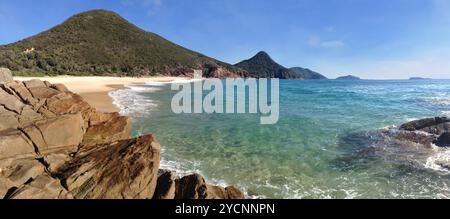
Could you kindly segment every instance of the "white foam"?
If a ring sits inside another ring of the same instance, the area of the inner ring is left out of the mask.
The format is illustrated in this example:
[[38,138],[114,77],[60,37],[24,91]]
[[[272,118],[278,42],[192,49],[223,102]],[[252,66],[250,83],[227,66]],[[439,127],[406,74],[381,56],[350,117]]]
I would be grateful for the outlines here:
[[153,86],[164,86],[174,84],[181,84],[190,83],[198,81],[202,81],[203,79],[180,79],[176,80],[167,82],[145,82],[146,85]]
[[445,116],[450,117],[450,110],[448,111],[442,111],[443,116]]
[[450,173],[450,170],[443,167],[440,163],[446,163],[450,164],[450,149],[446,148],[437,147],[436,145],[432,145],[433,154],[429,157],[428,157],[424,166],[426,168],[442,172],[448,174]]
[[124,89],[113,91],[108,94],[113,98],[113,103],[120,108],[120,113],[123,115],[137,117],[142,117],[150,114],[151,111],[155,109],[158,105],[157,103],[147,97],[146,97],[139,93],[153,92],[157,90],[149,88],[142,88],[134,87],[130,86],[129,89]]

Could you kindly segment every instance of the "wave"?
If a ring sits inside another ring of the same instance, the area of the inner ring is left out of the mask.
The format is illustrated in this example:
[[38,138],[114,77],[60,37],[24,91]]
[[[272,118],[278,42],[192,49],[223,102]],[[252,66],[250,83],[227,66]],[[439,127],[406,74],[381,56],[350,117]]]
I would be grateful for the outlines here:
[[149,115],[151,111],[158,107],[158,104],[154,101],[142,95],[141,93],[146,93],[158,91],[160,89],[150,87],[136,86],[127,86],[127,89],[123,89],[110,92],[109,94],[113,99],[113,103],[118,106],[122,115],[136,117],[143,117]]
[[198,81],[202,81],[204,79],[187,79],[185,80],[177,80],[166,82],[145,82],[145,85],[152,86],[164,86],[174,84],[181,84],[190,83]]

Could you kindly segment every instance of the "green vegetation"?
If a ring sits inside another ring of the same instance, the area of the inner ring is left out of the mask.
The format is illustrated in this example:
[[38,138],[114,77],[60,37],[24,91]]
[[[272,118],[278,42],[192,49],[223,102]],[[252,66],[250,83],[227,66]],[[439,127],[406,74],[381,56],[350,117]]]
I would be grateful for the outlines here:
[[251,59],[245,60],[234,65],[247,71],[251,77],[260,78],[269,78],[292,79],[327,79],[324,76],[310,70],[297,67],[296,68],[288,69],[275,62],[266,52],[261,51],[253,57]]
[[233,66],[208,57],[175,44],[153,33],[147,32],[135,26],[113,12],[102,10],[94,10],[75,15],[63,23],[49,30],[32,37],[8,45],[0,46],[0,65],[11,69],[15,75],[30,76],[51,75],[101,75],[124,76],[142,76],[162,74],[167,75],[180,75],[185,74],[193,69],[203,69],[208,76],[209,71],[222,67],[231,72],[241,72],[243,71]]

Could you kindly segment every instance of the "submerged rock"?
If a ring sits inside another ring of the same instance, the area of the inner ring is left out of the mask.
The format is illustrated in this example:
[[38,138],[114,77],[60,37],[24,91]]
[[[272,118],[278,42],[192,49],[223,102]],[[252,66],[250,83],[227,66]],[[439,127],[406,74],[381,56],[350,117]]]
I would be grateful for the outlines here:
[[171,199],[175,198],[188,199],[219,198],[245,198],[242,192],[233,187],[224,188],[205,184],[203,176],[193,175],[179,178],[172,172],[163,172],[158,176],[160,156],[160,145],[153,135],[147,135],[131,139],[131,119],[115,113],[102,113],[93,108],[78,95],[70,92],[64,85],[33,80],[25,82],[21,82],[4,79],[0,76],[0,198],[29,199],[68,199],[72,198],[83,199]]

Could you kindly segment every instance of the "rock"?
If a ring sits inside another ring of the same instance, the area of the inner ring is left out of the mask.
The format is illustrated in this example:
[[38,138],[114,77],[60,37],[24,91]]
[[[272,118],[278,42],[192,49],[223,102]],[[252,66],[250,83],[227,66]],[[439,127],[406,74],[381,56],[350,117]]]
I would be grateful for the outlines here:
[[246,199],[245,194],[239,190],[239,189],[234,186],[230,186],[225,188],[227,195],[227,199]]
[[400,130],[413,131],[418,131],[418,130],[427,132],[433,134],[442,134],[443,132],[450,131],[449,129],[450,125],[450,120],[446,117],[438,117],[434,118],[428,118],[409,122],[404,124],[400,126]]
[[33,110],[30,105],[25,105],[23,109],[21,114],[18,116],[18,120],[21,128],[29,125],[37,121],[44,119],[44,117],[39,113]]
[[45,88],[46,86],[44,82],[40,80],[36,79],[32,79],[34,80],[25,81],[23,82],[25,86],[29,89],[34,88]]
[[66,153],[51,153],[53,154],[45,155],[43,159],[48,166],[48,170],[52,173],[57,173],[57,170],[61,168],[63,165],[71,160],[71,157]]
[[83,144],[96,144],[103,143],[106,141],[115,141],[130,138],[130,135],[132,127],[132,122],[130,117],[117,116],[103,123],[89,127],[84,137]]
[[2,106],[6,109],[14,112],[20,114],[24,105],[18,98],[11,94],[10,94],[3,89],[0,89],[0,106]]
[[46,174],[42,174],[37,177],[30,182],[19,188],[8,198],[13,199],[73,199],[73,196],[67,192],[67,190],[63,187],[59,181]]
[[395,132],[394,138],[400,141],[407,141],[412,142],[416,144],[420,144],[425,146],[429,148],[431,148],[433,142],[435,138],[434,135],[427,133],[423,132],[409,131],[400,131],[396,133]]
[[176,186],[176,182],[178,178],[175,173],[176,172],[168,171],[161,171],[160,169],[161,174],[158,177],[157,184],[153,198],[154,199],[173,199],[175,198]]
[[35,153],[35,149],[32,142],[19,130],[8,130],[0,132],[0,160],[13,157],[22,157],[36,154]]
[[76,198],[99,199],[147,199],[153,197],[156,186],[160,155],[160,145],[152,135],[147,135],[136,139],[124,140],[113,143],[83,147],[70,162],[59,169],[58,173],[59,177],[64,183],[70,192]]
[[0,124],[0,132],[5,130],[12,129],[17,129],[20,125],[17,116],[0,116],[0,120],[2,121]]
[[227,199],[228,197],[228,195],[225,189],[226,188],[220,187],[222,186],[217,186],[207,185],[207,199]]
[[36,145],[38,149],[41,154],[46,154],[55,151],[55,149],[67,149],[71,151],[76,151],[83,140],[83,136],[85,132],[84,121],[80,113],[72,115],[64,115],[43,121],[36,122],[35,124],[27,127],[23,129],[24,131]]
[[442,147],[449,147],[450,145],[450,133],[448,132],[441,134],[438,139],[434,142],[437,146]]
[[26,103],[32,105],[37,109],[41,106],[36,105],[40,102],[34,98],[30,92],[25,86],[22,82],[12,82],[8,84],[7,83],[8,88],[12,90],[17,95]]
[[37,99],[47,99],[52,97],[58,94],[60,94],[60,92],[52,88],[44,87],[31,87],[33,88],[29,88],[29,90],[33,97]]
[[58,93],[58,94],[51,97],[46,100],[46,108],[53,113],[57,115],[72,114],[80,112],[84,115],[92,109],[87,102],[84,101],[81,96],[78,95],[73,93]]
[[13,77],[11,71],[9,69],[5,68],[0,68],[0,83],[8,83],[13,81]]
[[45,169],[43,165],[36,160],[32,158],[26,159],[8,159],[0,160],[0,198],[2,198],[12,191],[17,188],[41,174],[44,173]]
[[207,197],[207,186],[204,178],[198,174],[191,174],[193,175],[186,176],[180,179],[178,183],[177,182],[177,187],[175,197],[175,199],[206,199]]
[[63,84],[52,84],[54,85],[50,85],[50,87],[57,90],[61,92],[70,92],[68,88]]

